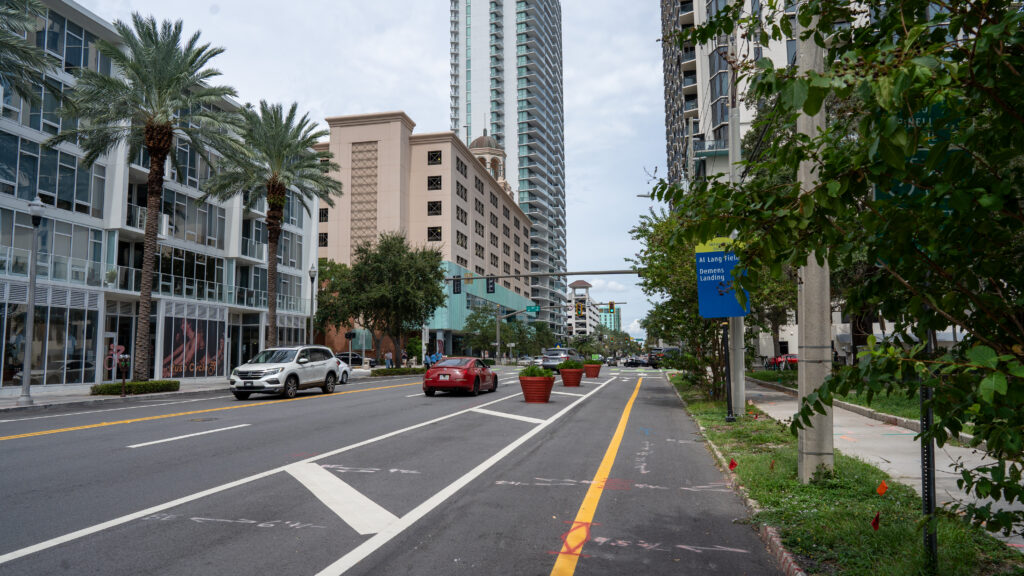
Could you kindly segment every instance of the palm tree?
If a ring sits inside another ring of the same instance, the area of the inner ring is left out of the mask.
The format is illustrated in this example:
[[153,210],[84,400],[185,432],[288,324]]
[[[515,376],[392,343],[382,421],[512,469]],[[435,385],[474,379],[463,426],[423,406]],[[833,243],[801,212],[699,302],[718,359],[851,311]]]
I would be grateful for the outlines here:
[[149,155],[149,167],[143,265],[134,355],[133,379],[148,380],[151,359],[150,340],[150,318],[152,283],[157,247],[157,233],[166,161],[176,137],[185,138],[201,157],[208,159],[207,143],[223,142],[232,116],[216,108],[236,92],[230,87],[209,85],[208,80],[221,74],[206,65],[224,50],[199,43],[199,31],[183,42],[181,21],[156,23],[155,19],[134,13],[131,27],[120,20],[113,23],[124,49],[102,40],[98,42],[99,49],[111,58],[119,73],[109,77],[87,69],[81,69],[75,89],[65,96],[63,114],[81,121],[77,129],[65,131],[51,140],[49,144],[78,141],[85,152],[84,162],[87,166],[117,145],[127,142],[130,158],[136,158],[143,146]]
[[53,62],[47,58],[41,49],[27,41],[27,34],[35,29],[38,16],[46,14],[46,8],[37,0],[0,0],[0,82],[4,83],[3,91],[11,90],[24,99],[37,103],[40,98],[35,88],[47,71],[54,69]]
[[241,123],[237,131],[239,138],[232,147],[223,150],[224,158],[217,164],[217,173],[207,182],[206,195],[222,200],[244,193],[246,208],[255,208],[261,199],[266,199],[266,225],[268,240],[267,262],[268,290],[268,347],[277,346],[277,266],[278,244],[288,191],[292,191],[307,213],[311,214],[307,201],[317,199],[333,207],[333,195],[341,196],[342,184],[329,176],[330,171],[339,169],[337,164],[330,161],[333,156],[330,152],[312,150],[318,140],[330,134],[327,130],[318,130],[305,114],[297,120],[297,104],[293,103],[286,115],[281,105],[261,101],[258,111],[250,105],[241,110]]

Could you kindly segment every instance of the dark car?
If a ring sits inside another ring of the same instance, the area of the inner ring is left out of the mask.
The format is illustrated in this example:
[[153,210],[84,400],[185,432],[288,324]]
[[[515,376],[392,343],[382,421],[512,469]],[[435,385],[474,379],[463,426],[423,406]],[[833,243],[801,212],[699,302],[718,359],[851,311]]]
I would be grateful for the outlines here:
[[681,354],[680,348],[672,346],[673,347],[657,348],[652,349],[648,357],[648,366],[655,368],[659,368],[663,361],[666,355]]
[[[363,358],[360,354],[352,352],[342,352],[335,355],[336,358],[344,362],[354,369],[357,368],[362,368],[363,364]],[[369,366],[372,368],[376,367],[377,363],[374,358],[369,358]]]
[[448,357],[432,365],[424,375],[423,390],[426,396],[434,396],[437,390],[468,392],[476,396],[483,388],[493,393],[497,387],[497,376],[481,359],[470,357]]
[[632,356],[625,359],[622,366],[629,367],[643,367],[647,366],[647,356]]

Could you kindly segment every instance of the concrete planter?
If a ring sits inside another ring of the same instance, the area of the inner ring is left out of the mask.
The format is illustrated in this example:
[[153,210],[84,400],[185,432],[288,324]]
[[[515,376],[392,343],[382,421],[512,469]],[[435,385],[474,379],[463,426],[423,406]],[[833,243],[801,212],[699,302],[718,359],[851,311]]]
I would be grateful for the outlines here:
[[564,368],[559,370],[563,382],[563,386],[570,387],[579,387],[582,379],[584,370],[582,369],[566,369]]
[[550,398],[551,391],[554,384],[554,377],[532,377],[520,376],[519,378],[524,397],[525,402],[530,403],[548,403]]
[[595,378],[599,377],[600,370],[601,368],[601,364],[584,364],[584,373],[587,378]]

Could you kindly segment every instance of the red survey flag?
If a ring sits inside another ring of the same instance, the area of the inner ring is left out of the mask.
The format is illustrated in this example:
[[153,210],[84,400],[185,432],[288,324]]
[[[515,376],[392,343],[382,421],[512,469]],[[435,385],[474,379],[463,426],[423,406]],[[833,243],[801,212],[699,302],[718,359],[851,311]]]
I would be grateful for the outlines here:
[[877,488],[876,490],[879,495],[884,495],[888,489],[887,483],[883,480]]
[[876,512],[876,514],[874,518],[871,522],[871,526],[875,531],[879,530],[880,524],[880,512]]
[[772,459],[770,465],[770,470],[773,471],[774,471],[775,461],[776,460]]
[[729,470],[731,471],[735,469],[738,465],[738,463],[733,459],[731,459],[729,465]]

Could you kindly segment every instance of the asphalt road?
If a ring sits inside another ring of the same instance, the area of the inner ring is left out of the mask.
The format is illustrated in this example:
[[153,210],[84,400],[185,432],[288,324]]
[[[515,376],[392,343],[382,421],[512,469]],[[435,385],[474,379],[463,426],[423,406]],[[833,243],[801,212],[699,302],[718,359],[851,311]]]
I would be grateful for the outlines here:
[[716,467],[697,430],[661,372],[604,367],[600,379],[585,379],[581,388],[556,387],[549,405],[524,404],[514,372],[502,371],[498,391],[476,397],[444,394],[427,399],[415,378],[368,379],[341,387],[332,396],[311,390],[290,401],[261,396],[238,402],[226,392],[178,400],[144,401],[105,411],[80,409],[0,420],[0,574],[174,574],[417,574],[777,574],[777,567],[752,529],[741,521],[747,513]]

